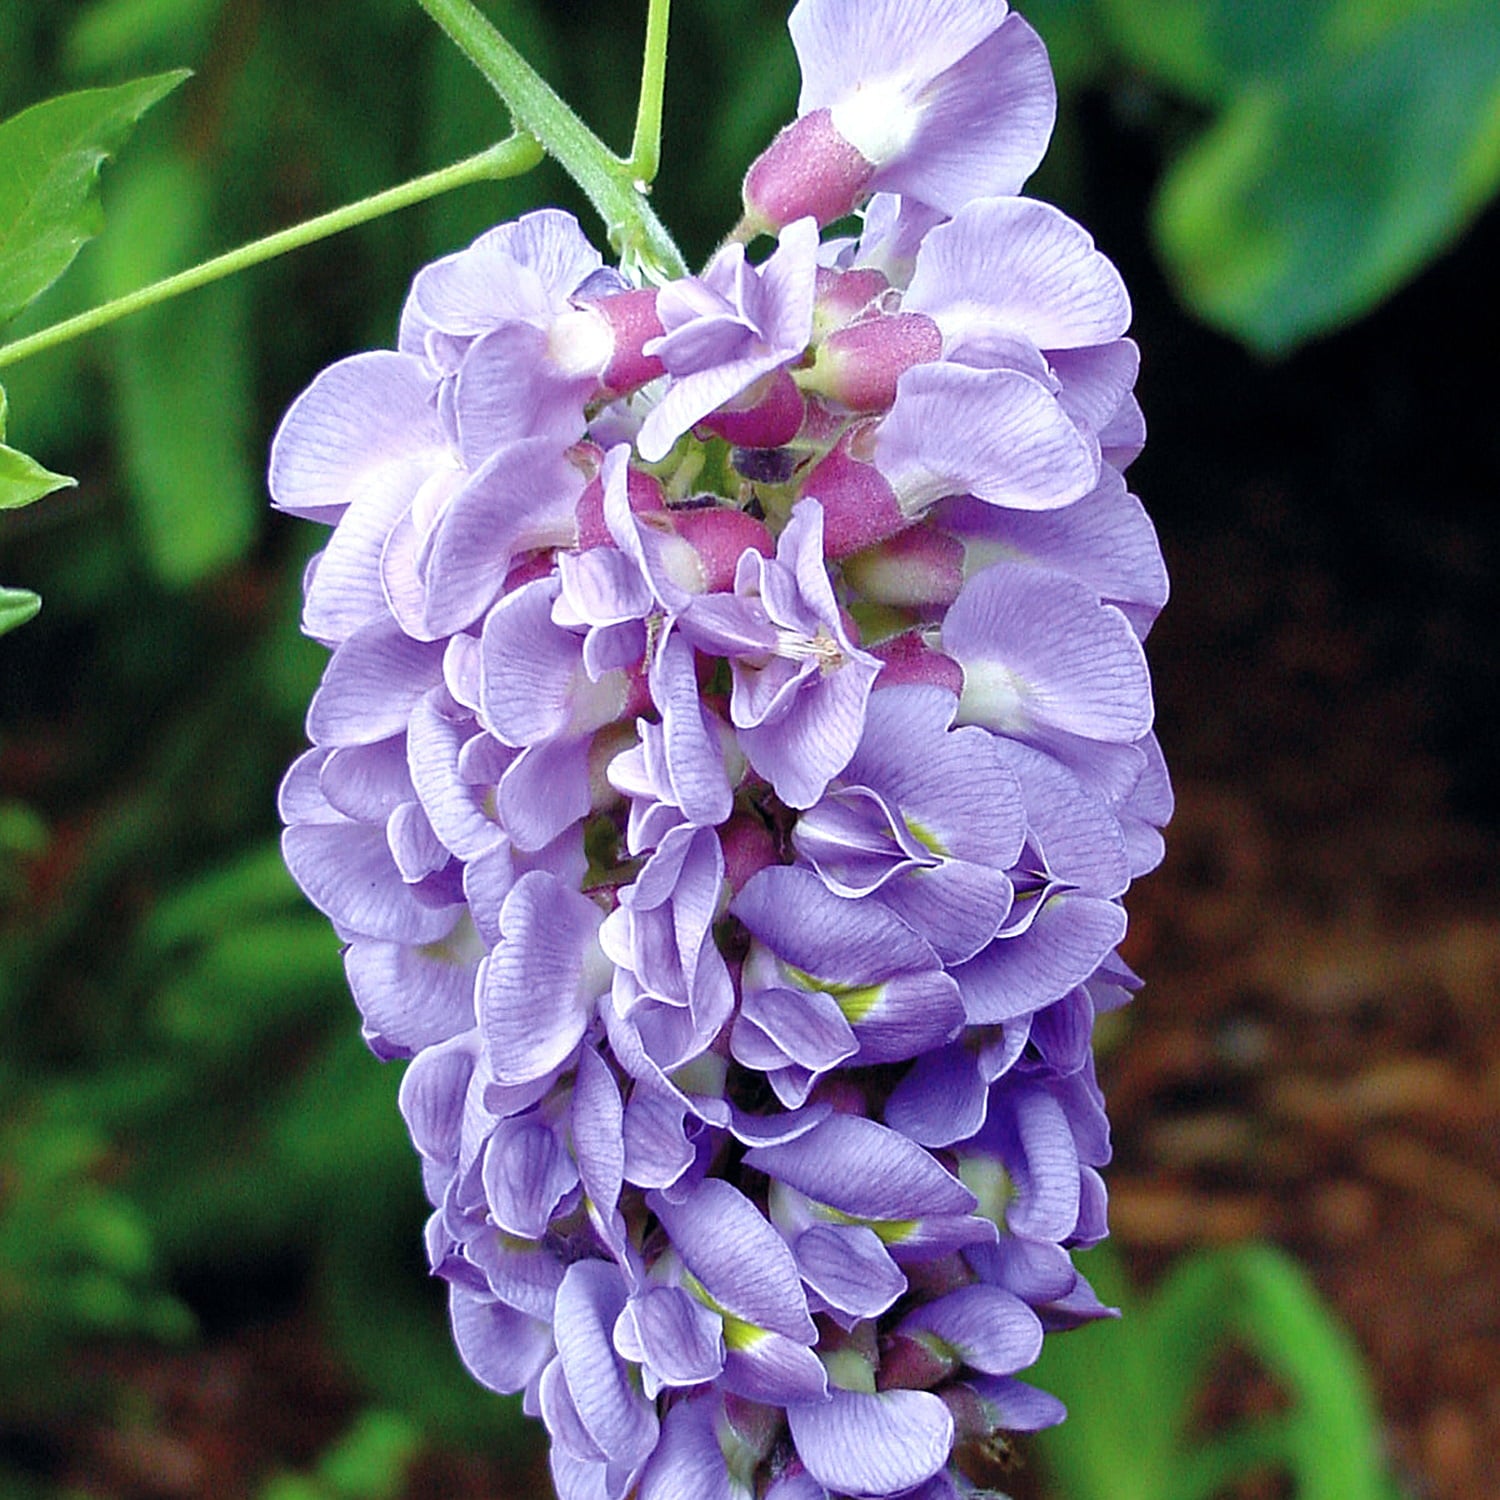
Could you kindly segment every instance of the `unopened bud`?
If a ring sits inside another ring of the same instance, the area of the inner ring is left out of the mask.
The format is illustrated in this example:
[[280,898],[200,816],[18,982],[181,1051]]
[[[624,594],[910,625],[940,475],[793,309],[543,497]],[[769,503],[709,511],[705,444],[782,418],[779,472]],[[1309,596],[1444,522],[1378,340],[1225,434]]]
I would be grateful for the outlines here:
[[742,188],[748,227],[772,233],[809,214],[822,227],[851,212],[863,198],[875,167],[833,127],[831,111],[825,108],[806,114],[783,129],[749,169]]
[[600,376],[600,382],[605,391],[614,396],[630,393],[665,372],[660,359],[642,353],[644,343],[662,336],[663,328],[656,311],[656,293],[653,288],[634,289],[605,298],[592,305],[593,310],[607,321],[614,338],[613,351]]
[[957,597],[965,577],[965,548],[958,539],[927,524],[917,524],[846,560],[844,576],[865,601],[919,610],[951,604]]
[[701,509],[676,509],[671,514],[678,534],[692,547],[702,565],[706,592],[724,592],[732,589],[739,557],[750,548],[769,558],[775,556],[775,541],[764,523],[743,511],[721,506]]
[[698,423],[737,447],[779,449],[797,436],[803,424],[804,400],[797,383],[783,367],[760,380],[731,405],[719,408]]
[[802,375],[803,386],[829,396],[853,412],[887,412],[895,401],[897,380],[909,367],[938,360],[942,352],[942,336],[935,321],[918,312],[871,316],[836,330],[817,348],[813,367]]
[[870,648],[873,654],[882,661],[883,667],[877,682],[877,691],[889,687],[910,684],[939,686],[961,696],[964,683],[963,671],[959,664],[951,658],[931,648],[918,631],[911,631],[891,638]]
[[873,464],[863,462],[850,455],[851,438],[847,435],[812,470],[803,487],[803,494],[817,498],[823,508],[825,556],[841,560],[889,538],[913,523],[901,510],[892,487]]

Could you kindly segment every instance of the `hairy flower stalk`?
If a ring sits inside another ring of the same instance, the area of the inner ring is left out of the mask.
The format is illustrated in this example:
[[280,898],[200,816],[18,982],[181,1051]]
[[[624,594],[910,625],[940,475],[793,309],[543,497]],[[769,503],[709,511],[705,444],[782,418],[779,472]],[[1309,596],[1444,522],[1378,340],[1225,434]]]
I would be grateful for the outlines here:
[[[334,528],[307,576],[304,628],[333,652],[282,796],[287,864],[345,941],[348,978],[375,1053],[409,1060],[400,1098],[433,1206],[426,1248],[450,1290],[454,1339],[474,1376],[545,1420],[562,1499],[957,1497],[993,1435],[1060,1421],[1060,1403],[1017,1379],[1053,1331],[1105,1313],[1068,1255],[1104,1236],[1108,1127],[1089,1049],[1092,1023],[1138,985],[1118,956],[1128,883],[1157,864],[1171,802],[1141,643],[1167,593],[1153,529],[1120,474],[1142,444],[1127,296],[1116,272],[1066,216],[1016,194],[1046,145],[1054,94],[1041,43],[999,0],[801,0],[791,19],[805,78],[801,114],[748,173],[746,227],[778,235],[759,262],[732,240],[700,274],[650,291],[605,265],[568,215],[546,210],[501,226],[416,277],[395,350],[355,355],[321,374],[286,415],[270,460],[274,503]],[[859,237],[823,241],[818,225],[860,208]]]

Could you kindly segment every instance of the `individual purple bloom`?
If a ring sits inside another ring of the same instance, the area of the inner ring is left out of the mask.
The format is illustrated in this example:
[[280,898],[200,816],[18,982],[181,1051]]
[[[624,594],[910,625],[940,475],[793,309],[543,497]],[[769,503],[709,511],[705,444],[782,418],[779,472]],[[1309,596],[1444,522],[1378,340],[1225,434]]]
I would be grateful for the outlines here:
[[335,644],[386,612],[380,569],[382,552],[393,529],[426,487],[449,484],[458,473],[457,459],[437,411],[437,378],[416,358],[388,351],[353,356],[325,370],[290,408],[271,446],[270,485],[274,503],[285,511],[336,525],[332,538],[310,567],[305,582],[303,624],[309,635]]
[[[614,1350],[611,1334],[627,1300],[627,1289],[619,1269],[600,1261],[580,1261],[570,1267],[557,1293],[554,1328],[558,1356],[540,1375],[540,1408],[554,1439],[554,1461],[559,1455],[594,1474],[588,1487],[612,1500],[623,1500],[654,1448],[660,1430],[654,1408],[632,1385],[623,1362]],[[554,1478],[561,1478],[554,1462]]]
[[794,845],[835,894],[854,899],[872,896],[898,914],[951,965],[972,956],[995,936],[1010,909],[1013,888],[1005,873],[1019,856],[1025,830],[1019,783],[996,755],[993,738],[982,730],[951,730],[958,700],[939,689],[912,686],[882,690],[871,695],[862,742],[832,789],[797,821]]
[[1056,97],[1044,46],[1021,18],[1007,15],[1004,0],[966,4],[956,0],[874,0],[801,0],[788,21],[803,77],[798,118],[752,167],[744,185],[747,216],[753,224],[775,226],[812,211],[823,224],[842,216],[873,190],[905,194],[951,214],[976,195],[1016,192],[1041,159],[1054,122]]
[[723,856],[713,830],[681,824],[670,831],[642,868],[635,882],[619,892],[619,904],[600,927],[599,944],[615,965],[611,1003],[617,1015],[629,1019],[657,1067],[671,1073],[709,1049],[734,1008],[733,982],[711,934],[723,881]]
[[1019,361],[1018,368],[1031,368],[1039,351],[1073,351],[1121,340],[1130,322],[1130,302],[1120,276],[1082,228],[1052,206],[1022,197],[987,197],[966,203],[949,222],[933,228],[924,238],[902,309],[927,314],[942,332],[945,357],[986,369]]
[[778,248],[760,268],[748,264],[743,244],[731,243],[718,252],[700,277],[669,285],[658,294],[657,311],[665,331],[662,337],[645,345],[646,352],[660,359],[671,379],[665,395],[648,415],[636,443],[647,462],[660,462],[684,432],[778,368],[799,358],[811,338],[818,230],[812,219],[801,219],[782,230]]
[[500,915],[501,941],[480,976],[476,1004],[486,1055],[499,1081],[521,1084],[544,1076],[564,1062],[582,1039],[599,997],[607,991],[614,970],[598,947],[597,934],[604,915],[597,905],[542,870],[524,874],[507,895]]
[[1153,713],[1149,675],[1139,641],[1122,614],[1065,575],[1009,563],[997,563],[970,578],[942,624],[942,646],[964,669],[964,685],[958,719],[1022,738],[1057,732],[1110,743],[1131,743],[1150,731]]
[[734,596],[706,596],[687,611],[684,625],[696,645],[730,654],[734,666],[730,714],[752,768],[772,783],[777,795],[791,807],[807,808],[819,799],[829,780],[846,765],[862,734],[865,705],[881,663],[851,642],[830,583],[822,549],[822,509],[815,501],[800,501],[779,540],[774,560],[747,548],[736,571]]
[[788,1424],[798,1452],[809,1473],[830,1490],[852,1497],[881,1497],[902,1494],[938,1473],[948,1461],[953,1441],[953,1419],[942,1399],[929,1392],[909,1390],[861,1391],[833,1389],[828,1402],[789,1406]]
[[662,1194],[648,1198],[700,1296],[723,1318],[725,1357],[722,1386],[749,1399],[777,1403],[826,1398],[827,1385],[823,1367],[811,1350],[819,1334],[808,1312],[797,1265],[789,1246],[756,1206],[726,1182],[709,1178],[678,1200]]
[[808,870],[778,865],[754,876],[730,907],[755,940],[743,968],[741,1009],[730,1042],[736,1059],[766,1072],[787,1107],[801,1106],[817,1077],[847,1059],[873,1064],[910,1058],[949,1039],[962,1025],[962,1003],[934,948],[883,904],[836,897]]
[[548,330],[573,311],[570,297],[600,269],[603,259],[568,213],[546,208],[486,232],[465,249],[429,265],[415,278],[402,315],[399,346],[403,352],[424,357],[433,367],[451,374],[475,340],[501,325],[517,323]]
[[752,1149],[745,1154],[746,1164],[774,1178],[772,1214],[784,1234],[795,1235],[819,1222],[860,1223],[873,1230],[898,1262],[932,1259],[967,1244],[989,1242],[995,1238],[994,1224],[973,1214],[977,1198],[926,1151],[898,1133],[866,1118],[835,1114],[793,1140]]

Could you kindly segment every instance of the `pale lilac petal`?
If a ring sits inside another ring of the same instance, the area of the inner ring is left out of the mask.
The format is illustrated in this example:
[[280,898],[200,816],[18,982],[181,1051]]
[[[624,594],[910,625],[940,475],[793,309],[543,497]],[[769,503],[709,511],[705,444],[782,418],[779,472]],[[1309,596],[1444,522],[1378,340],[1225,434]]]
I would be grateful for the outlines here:
[[1011,1233],[1033,1239],[1059,1241],[1072,1233],[1078,1221],[1081,1198],[1080,1165],[1073,1127],[1062,1104],[1049,1091],[1033,1087],[1018,1089],[1009,1103],[1009,1122],[1018,1151],[1007,1151],[1007,1162],[1019,1191],[1006,1210],[1006,1223]]
[[895,491],[904,514],[914,517],[946,495],[971,494],[988,503],[1028,510],[1047,510],[1069,504],[1091,491],[1099,481],[1100,461],[1096,443],[1076,427],[1048,388],[1032,376],[1008,369],[982,370],[937,361],[912,367],[898,378],[896,402],[877,430],[874,462]]
[[504,445],[475,470],[466,485],[451,498],[418,557],[427,590],[424,623],[433,636],[446,636],[473,623],[498,596],[513,556],[536,547],[571,543],[576,533],[575,509],[584,486],[583,476],[567,460],[559,443],[547,438],[533,438]]
[[552,1330],[546,1322],[510,1308],[498,1301],[455,1282],[450,1283],[450,1316],[454,1340],[464,1364],[479,1383],[502,1394],[511,1394],[524,1388],[539,1373],[553,1353]]
[[809,1197],[854,1218],[874,1220],[905,1220],[928,1215],[962,1215],[972,1213],[977,1201],[972,1193],[920,1146],[873,1121],[854,1116],[835,1114],[798,1139],[746,1151],[745,1164],[771,1175]]
[[886,77],[930,79],[945,71],[997,30],[1007,14],[1006,0],[932,0],[918,7],[905,0],[799,0],[787,22],[803,78],[797,113],[803,114],[832,105]]
[[[1045,513],[1024,513],[966,500],[945,503],[937,517],[938,523],[965,538],[971,557],[984,557],[991,548],[997,561],[1000,554],[1070,574],[1106,602],[1133,607],[1152,617],[1166,602],[1169,587],[1155,531],[1140,502],[1127,492],[1123,478],[1106,467],[1095,490],[1069,507]],[[1138,616],[1131,614],[1132,623],[1139,630]]]
[[804,1343],[764,1329],[739,1327],[728,1338],[724,1372],[718,1382],[724,1389],[747,1400],[773,1406],[824,1399],[828,1391],[827,1373],[819,1357]]
[[1042,160],[1056,119],[1056,93],[1046,49],[1040,37],[1019,15],[1011,14],[991,37],[936,79],[925,93],[917,127],[903,153],[875,173],[869,185],[876,191],[902,193],[952,214],[977,195],[1016,193]]
[[970,1025],[994,1024],[1048,1005],[1088,978],[1109,951],[1123,938],[1127,924],[1124,911],[1117,903],[1067,891],[1047,898],[1025,934],[998,938],[972,960],[954,970]]
[[1035,1312],[1013,1293],[993,1286],[975,1285],[958,1289],[917,1308],[899,1325],[902,1333],[923,1332],[936,1337],[957,1354],[963,1363],[991,1375],[1009,1375],[1034,1363],[1041,1353],[1044,1330]]
[[955,964],[970,958],[995,936],[1012,906],[1012,887],[1005,874],[989,866],[953,860],[933,868],[912,870],[883,888],[878,899],[930,943],[945,964]]
[[789,1406],[787,1416],[794,1444],[808,1471],[829,1489],[852,1497],[890,1496],[918,1485],[945,1467],[953,1444],[953,1419],[944,1403],[930,1392],[903,1390],[869,1393],[833,1389],[827,1403]]
[[[457,856],[466,860],[493,846],[503,834],[491,815],[490,798],[512,752],[482,732],[476,735],[474,721],[466,715],[460,719],[445,712],[446,688],[435,688],[413,709],[405,742],[410,779],[437,836]],[[474,782],[466,772],[465,762],[474,767],[491,745],[497,754],[493,780]]]
[[1063,1403],[1051,1394],[1011,1378],[981,1376],[965,1382],[982,1401],[987,1418],[995,1429],[1016,1432],[1033,1432],[1058,1425],[1066,1418],[1067,1410]]
[[782,988],[746,990],[730,1041],[734,1057],[746,1066],[768,1072],[792,1062],[815,1074],[827,1071],[859,1050],[859,1042],[835,1001],[822,991],[793,991]]
[[442,647],[410,640],[390,619],[376,621],[356,631],[335,650],[308,711],[308,738],[321,745],[369,744],[404,731],[411,710],[441,678]]
[[455,472],[450,460],[419,475],[413,465],[402,473],[406,482],[385,484],[356,496],[307,574],[302,623],[308,634],[327,643],[340,642],[364,625],[389,613],[382,575],[382,557],[392,532],[408,511],[422,484]]
[[917,1059],[893,1092],[883,1112],[887,1124],[924,1146],[946,1146],[970,1137],[984,1124],[988,1087],[973,1052],[961,1042],[928,1052]]
[[430,905],[403,879],[392,858],[383,826],[350,823],[304,824],[285,829],[282,838],[283,855],[293,876],[312,904],[329,916],[344,933],[412,944],[434,943],[448,935],[457,914],[452,904]]
[[1051,205],[1030,199],[989,197],[966,203],[947,224],[936,227],[924,240],[902,310],[923,312],[934,319],[948,340],[960,340],[973,324],[1014,330],[1042,350],[1066,350],[1108,343],[1121,338],[1130,322],[1130,300],[1117,270],[1094,246],[1088,232]]
[[740,1482],[732,1480],[715,1431],[715,1416],[720,1404],[712,1398],[680,1401],[665,1416],[659,1441],[641,1477],[637,1500],[751,1500],[750,1493]]
[[454,394],[454,411],[461,455],[468,466],[477,470],[496,449],[524,439],[546,439],[559,451],[582,437],[585,426],[583,406],[596,381],[591,377],[568,379],[549,362],[548,337],[543,330],[523,324],[509,324],[482,335],[468,349],[459,368]]
[[907,1279],[871,1229],[862,1225],[815,1225],[798,1236],[793,1246],[798,1268],[806,1284],[834,1309],[862,1318],[874,1318],[888,1309],[907,1289]]
[[436,377],[420,361],[392,351],[375,351],[342,360],[320,373],[288,410],[272,443],[268,480],[273,503],[282,510],[316,520],[334,521],[353,503],[388,510],[378,497],[398,498],[402,510],[433,469],[451,461],[435,408]]
[[1049,351],[1049,360],[1054,375],[1061,384],[1060,398],[1067,410],[1097,435],[1105,431],[1130,400],[1140,366],[1139,348],[1132,340],[1121,338],[1104,345],[1085,349]]
[[632,1091],[623,1114],[624,1179],[642,1188],[668,1188],[678,1182],[693,1163],[694,1149],[685,1132],[686,1108],[666,1092],[638,1085]]
[[626,1302],[624,1282],[614,1265],[598,1261],[579,1261],[570,1267],[557,1293],[554,1333],[560,1361],[574,1406],[590,1437],[613,1462],[629,1465],[643,1463],[655,1445],[659,1430],[653,1408],[633,1390],[626,1369],[613,1351],[610,1333]]
[[518,851],[537,851],[561,837],[578,820],[588,812],[590,805],[589,738],[578,738],[531,746],[522,752],[502,776],[498,790],[499,809],[503,825]]
[[443,939],[420,946],[357,937],[344,952],[344,965],[353,996],[363,1018],[365,1037],[381,1056],[406,1056],[472,1028],[474,1017],[474,983],[478,962],[484,951],[470,923],[464,919]]
[[647,1289],[629,1299],[613,1329],[614,1346],[623,1358],[644,1367],[646,1396],[654,1398],[660,1388],[693,1386],[715,1379],[724,1367],[723,1323],[719,1315],[679,1287],[660,1286]]
[[497,1226],[506,1232],[527,1239],[541,1239],[556,1207],[578,1183],[577,1168],[552,1129],[537,1118],[525,1118],[509,1122],[491,1137],[484,1156],[482,1173],[487,1201]]
[[523,874],[506,897],[500,920],[504,937],[480,977],[477,1002],[480,1026],[496,1077],[504,1083],[521,1083],[542,1077],[564,1061],[581,1040],[598,996],[608,987],[608,967],[597,947],[596,934],[603,914],[595,904],[542,870]]
[[1149,675],[1140,643],[1122,614],[1067,576],[1017,564],[999,562],[968,580],[941,627],[943,650],[962,664],[965,679],[959,714],[962,721],[1021,736],[1034,729],[1053,729],[1107,742],[1130,743],[1151,729],[1153,706]]
[[404,746],[399,732],[388,740],[333,749],[326,757],[319,772],[319,785],[330,806],[346,816],[360,822],[380,822],[389,817],[398,806],[413,799],[414,792],[405,762]]
[[728,819],[733,802],[717,728],[704,711],[697,683],[693,649],[675,631],[663,644],[654,661],[650,677],[651,692],[662,718],[667,765],[674,799],[690,823],[714,827]]
[[623,1236],[615,1234],[616,1211],[623,1183],[625,1163],[624,1112],[619,1090],[607,1063],[591,1046],[580,1050],[571,1109],[571,1132],[579,1177],[588,1201],[617,1253],[623,1251]]
[[392,811],[386,823],[387,842],[402,878],[409,884],[415,884],[448,865],[451,854],[437,837],[419,803],[412,801],[402,804]]
[[744,1321],[807,1345],[818,1336],[807,1310],[796,1264],[789,1246],[755,1206],[728,1182],[710,1177],[679,1203],[654,1194],[649,1200],[682,1260],[717,1303]]

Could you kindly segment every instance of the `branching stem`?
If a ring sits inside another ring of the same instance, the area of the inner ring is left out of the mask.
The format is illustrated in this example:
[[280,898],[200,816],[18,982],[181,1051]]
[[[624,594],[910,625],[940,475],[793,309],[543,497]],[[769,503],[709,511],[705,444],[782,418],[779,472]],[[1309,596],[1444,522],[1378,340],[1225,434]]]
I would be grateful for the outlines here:
[[528,134],[518,133],[469,158],[260,239],[0,347],[0,367],[6,366],[234,273],[358,225],[472,182],[508,178],[532,169],[543,159],[543,148]]

